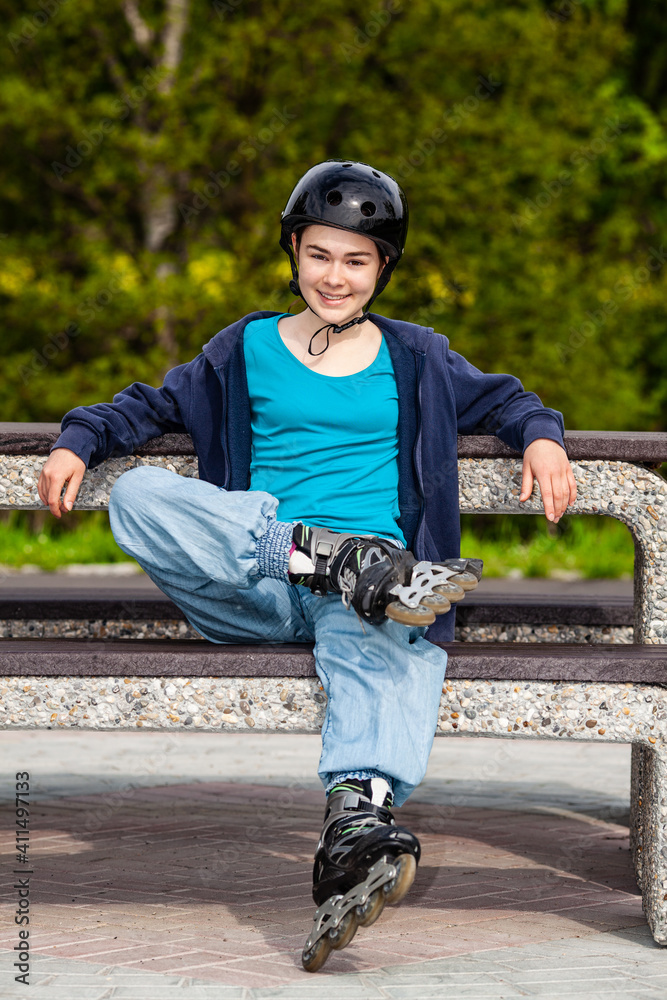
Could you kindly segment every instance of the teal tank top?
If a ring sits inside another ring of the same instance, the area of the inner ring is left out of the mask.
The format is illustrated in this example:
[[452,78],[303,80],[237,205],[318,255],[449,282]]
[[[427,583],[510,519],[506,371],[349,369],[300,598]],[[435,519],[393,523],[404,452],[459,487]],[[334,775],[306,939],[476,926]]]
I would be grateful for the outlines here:
[[293,355],[281,339],[278,328],[279,315],[250,322],[244,330],[244,348],[251,412],[252,443],[250,488],[267,492],[279,500],[278,520],[298,521],[343,532],[356,532],[396,539],[405,545],[404,537],[396,522],[400,514],[398,499],[398,395],[390,353],[383,338],[377,357],[366,369],[349,376],[333,377],[311,370]]

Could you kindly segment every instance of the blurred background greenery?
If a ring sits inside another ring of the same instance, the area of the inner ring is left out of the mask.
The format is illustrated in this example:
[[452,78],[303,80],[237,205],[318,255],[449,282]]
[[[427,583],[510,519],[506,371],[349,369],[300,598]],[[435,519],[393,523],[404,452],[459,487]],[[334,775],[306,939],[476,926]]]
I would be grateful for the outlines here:
[[[412,214],[406,255],[376,310],[434,327],[481,369],[513,372],[548,405],[562,410],[568,429],[667,430],[667,343],[662,331],[666,282],[667,8],[655,0],[409,0],[331,0],[325,5],[234,0],[194,3],[183,0],[45,0],[25,14],[2,0],[6,68],[0,83],[0,300],[3,358],[0,407],[3,420],[57,420],[72,406],[106,400],[135,379],[157,385],[168,368],[192,358],[218,329],[254,308],[288,309],[288,263],[277,244],[279,213],[296,179],[309,165],[331,156],[365,160],[398,177],[406,191]],[[516,549],[526,568],[531,561],[521,547],[548,530],[532,518],[465,523],[472,540]],[[571,530],[560,529],[561,551],[588,530],[590,558],[600,550],[601,538],[573,520]],[[599,519],[614,551],[621,548],[618,525]],[[33,538],[64,529],[33,523]],[[539,541],[543,571],[548,545]]]
[[[552,577],[564,580],[576,578],[632,578],[634,549],[631,535],[625,525],[608,518],[593,516],[566,517],[557,525],[550,525],[543,518],[465,515],[462,519],[462,555],[483,557],[485,577]],[[107,512],[73,512],[59,522],[44,511],[32,512],[0,512],[0,565],[16,570],[26,566],[51,572],[62,566],[127,562],[127,555],[117,546],[109,529]]]

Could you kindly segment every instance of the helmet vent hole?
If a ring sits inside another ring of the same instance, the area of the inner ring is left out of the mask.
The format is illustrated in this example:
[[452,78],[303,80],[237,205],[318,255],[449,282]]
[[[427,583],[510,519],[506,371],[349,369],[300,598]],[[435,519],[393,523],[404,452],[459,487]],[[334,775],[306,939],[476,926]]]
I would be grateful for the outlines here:
[[345,168],[349,168],[353,166],[354,165],[350,162],[346,162],[348,163],[344,163],[341,165]]
[[375,170],[372,171],[372,172],[374,176],[380,178],[380,173]]
[[336,190],[332,190],[327,193],[326,198],[329,205],[333,206],[337,206],[341,204],[342,200],[342,195],[340,191]]
[[362,215],[366,217],[372,217],[376,212],[376,207],[374,203],[367,201],[362,204],[360,210]]

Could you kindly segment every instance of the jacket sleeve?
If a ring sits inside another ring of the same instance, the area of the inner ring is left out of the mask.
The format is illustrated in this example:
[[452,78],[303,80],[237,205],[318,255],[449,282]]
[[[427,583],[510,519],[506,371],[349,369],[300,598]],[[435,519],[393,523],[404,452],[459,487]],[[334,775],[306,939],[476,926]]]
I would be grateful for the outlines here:
[[447,355],[446,362],[455,397],[458,429],[458,434],[494,434],[514,450],[522,452],[533,441],[539,438],[547,438],[555,441],[563,447],[564,421],[560,412],[545,407],[535,393],[525,391],[521,383],[516,377],[506,374],[485,374],[468,362],[464,357],[449,349],[448,344],[445,348]]
[[193,381],[206,361],[202,354],[190,362],[170,370],[165,377],[163,385],[157,388],[137,382],[115,395],[112,403],[103,403],[78,407],[66,413],[61,424],[61,434],[51,450],[58,448],[68,448],[80,457],[89,468],[94,468],[108,458],[132,454],[137,448],[153,438],[169,432],[185,433],[190,425],[191,400]]

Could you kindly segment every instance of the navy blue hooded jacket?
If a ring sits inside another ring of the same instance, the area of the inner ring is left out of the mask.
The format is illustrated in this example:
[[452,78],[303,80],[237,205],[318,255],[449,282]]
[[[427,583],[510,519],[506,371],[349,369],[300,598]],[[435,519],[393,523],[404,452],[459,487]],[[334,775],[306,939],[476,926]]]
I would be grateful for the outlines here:
[[[545,408],[537,395],[525,391],[517,378],[506,374],[484,374],[450,349],[447,338],[428,328],[371,314],[372,321],[382,330],[391,355],[397,385],[399,408],[399,525],[415,557],[435,561],[459,555],[460,535],[458,501],[457,434],[494,433],[514,450],[523,451],[534,439],[549,438],[563,446],[563,421],[560,412]],[[189,433],[199,461],[199,478],[231,490],[248,490],[251,455],[251,417],[243,347],[243,329],[251,321],[277,314],[256,311],[217,333],[194,360],[169,371],[160,389],[137,382],[115,396],[113,402],[74,408],[62,420],[62,433],[53,448],[67,447],[92,468],[111,457],[128,455],[152,438],[168,432]],[[454,615],[440,616],[428,632],[429,640],[453,639]]]

